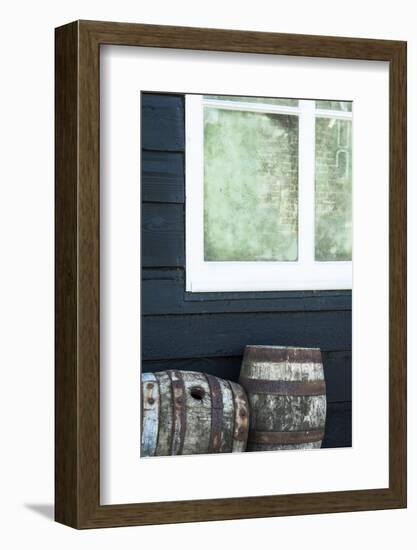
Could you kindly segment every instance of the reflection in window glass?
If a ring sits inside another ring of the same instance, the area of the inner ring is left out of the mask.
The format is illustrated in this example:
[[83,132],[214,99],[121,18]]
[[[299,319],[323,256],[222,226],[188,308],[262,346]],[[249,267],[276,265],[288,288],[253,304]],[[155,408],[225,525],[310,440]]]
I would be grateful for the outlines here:
[[332,118],[316,118],[316,157],[315,180],[315,259],[319,261],[350,261],[352,257],[352,163],[351,130],[351,121]]
[[223,96],[211,95],[207,95],[202,97],[206,99],[217,99],[229,101],[235,101],[247,103],[256,103],[273,105],[298,107],[298,99],[282,98],[266,98],[262,97],[242,96]]
[[352,110],[352,102],[348,101],[335,101],[321,100],[317,100],[316,103],[316,109],[336,110],[340,111],[351,112]]
[[204,256],[206,261],[296,261],[298,253],[298,117],[280,114],[267,114],[221,109],[205,106],[204,111]]

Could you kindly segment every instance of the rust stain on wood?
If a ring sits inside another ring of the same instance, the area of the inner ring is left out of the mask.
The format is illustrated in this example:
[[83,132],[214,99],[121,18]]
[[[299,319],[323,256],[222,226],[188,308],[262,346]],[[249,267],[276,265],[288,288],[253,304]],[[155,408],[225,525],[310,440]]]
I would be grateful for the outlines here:
[[149,373],[144,375],[142,385],[142,408],[143,412],[142,416],[141,437],[141,452],[142,456],[154,456],[156,451],[159,427],[159,385],[156,377],[152,374]]
[[246,393],[242,386],[236,383],[229,381],[230,386],[233,394],[235,415],[234,424],[234,438],[232,451],[238,452],[246,450],[249,427],[249,405]]

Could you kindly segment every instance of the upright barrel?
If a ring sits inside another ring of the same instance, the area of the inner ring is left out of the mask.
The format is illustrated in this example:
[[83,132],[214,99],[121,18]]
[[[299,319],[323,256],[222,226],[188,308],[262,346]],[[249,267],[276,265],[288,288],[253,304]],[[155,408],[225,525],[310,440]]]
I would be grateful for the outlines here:
[[142,374],[142,411],[141,456],[158,456],[234,452],[241,452],[246,450],[249,425],[249,409],[246,393],[239,384],[221,379],[204,373],[175,370],[167,370],[162,372]]
[[251,345],[245,348],[239,381],[247,392],[250,409],[250,424],[247,451],[255,451],[320,448],[324,435],[326,415],[326,389],[321,354],[319,348],[305,348]]

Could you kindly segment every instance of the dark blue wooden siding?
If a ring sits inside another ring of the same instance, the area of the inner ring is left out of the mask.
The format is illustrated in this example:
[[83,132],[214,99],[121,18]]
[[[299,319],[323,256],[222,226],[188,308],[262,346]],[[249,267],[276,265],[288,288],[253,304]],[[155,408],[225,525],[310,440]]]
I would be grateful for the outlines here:
[[141,185],[142,207],[142,368],[145,373],[172,368],[202,371],[228,379],[237,380],[244,346],[251,343],[318,347],[322,348],[327,389],[328,409],[324,447],[351,446],[351,293],[346,291],[304,292],[190,293],[185,292],[185,181],[184,150],[185,144],[184,97],[179,95],[157,94],[142,94],[142,170]]

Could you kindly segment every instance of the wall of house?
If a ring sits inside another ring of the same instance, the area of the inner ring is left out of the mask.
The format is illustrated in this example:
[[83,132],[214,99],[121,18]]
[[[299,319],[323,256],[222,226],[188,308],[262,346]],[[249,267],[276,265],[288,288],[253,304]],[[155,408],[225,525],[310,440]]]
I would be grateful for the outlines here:
[[244,348],[248,344],[290,345],[321,348],[325,371],[328,405],[325,436],[323,447],[351,447],[351,291],[211,293],[189,293],[185,291],[185,150],[184,95],[142,94],[142,368],[143,372],[154,372],[171,368],[202,371],[231,380],[237,380]]

